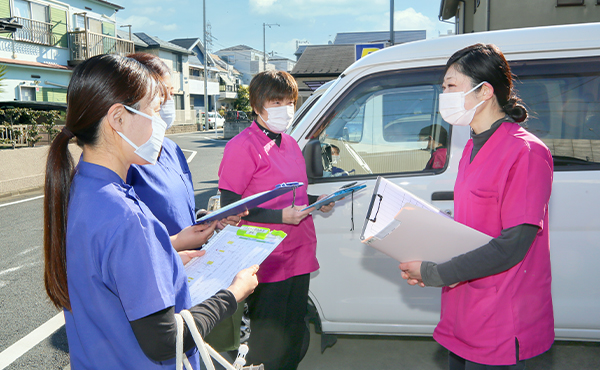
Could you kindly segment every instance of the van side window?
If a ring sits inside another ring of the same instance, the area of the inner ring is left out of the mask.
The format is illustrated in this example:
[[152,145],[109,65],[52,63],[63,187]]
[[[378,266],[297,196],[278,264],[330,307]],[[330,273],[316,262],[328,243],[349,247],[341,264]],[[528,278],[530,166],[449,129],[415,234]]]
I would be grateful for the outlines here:
[[385,73],[369,76],[355,84],[343,98],[330,110],[317,130],[310,137],[318,138],[321,143],[324,172],[323,177],[413,173],[425,172],[436,173],[444,171],[447,162],[449,142],[449,125],[442,120],[437,110],[437,103],[440,90],[439,81],[443,71],[439,68],[429,68],[416,71],[405,70],[401,72]]
[[567,170],[590,169],[590,166],[600,168],[600,58],[580,58],[513,63],[513,72],[519,77],[520,83],[515,86],[530,113],[526,128],[541,139],[549,148],[553,154],[555,170]]

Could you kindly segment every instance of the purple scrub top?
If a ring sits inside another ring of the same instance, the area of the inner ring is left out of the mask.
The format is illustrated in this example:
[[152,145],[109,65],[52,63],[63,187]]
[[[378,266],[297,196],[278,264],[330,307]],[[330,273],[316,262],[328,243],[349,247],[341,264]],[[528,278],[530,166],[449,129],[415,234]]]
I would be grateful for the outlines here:
[[[167,231],[135,193],[133,188],[125,183],[116,173],[104,167],[81,161],[78,166],[71,186],[67,230],[67,269],[69,294],[72,311],[65,310],[66,327],[72,369],[175,369],[174,360],[158,363],[151,361],[142,351],[134,335],[130,322],[172,306],[178,312],[191,306],[184,268],[180,258],[172,247]],[[196,352],[191,360],[193,366],[198,366],[198,356]]]
[[148,207],[157,219],[163,223],[168,231],[169,235],[174,235],[178,233],[184,228],[191,225],[195,222],[195,200],[191,173],[188,166],[186,157],[176,143],[166,137],[163,142],[163,147],[156,165],[132,165],[129,170],[126,182],[134,187],[137,195]]

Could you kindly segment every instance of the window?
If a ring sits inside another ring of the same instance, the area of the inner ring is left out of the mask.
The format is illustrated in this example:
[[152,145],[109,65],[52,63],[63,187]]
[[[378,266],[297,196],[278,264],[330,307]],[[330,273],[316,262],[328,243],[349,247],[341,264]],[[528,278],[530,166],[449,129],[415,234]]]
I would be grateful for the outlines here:
[[184,96],[182,95],[174,95],[173,97],[175,105],[175,109],[178,110],[183,110],[184,108]]
[[17,22],[22,25],[22,28],[16,31],[14,35],[15,40],[31,42],[46,45],[53,45],[53,38],[49,15],[49,7],[44,5],[22,0],[14,0],[13,5],[13,15],[17,18]]
[[557,0],[557,6],[571,6],[584,5],[584,0]]
[[320,126],[311,134],[311,138],[319,138],[321,143],[324,171],[323,177],[392,174],[423,172],[435,173],[443,171],[446,165],[449,133],[449,125],[442,120],[437,110],[437,101],[441,88],[439,84],[442,73],[440,68],[426,69],[380,74],[367,77],[350,89],[346,96],[325,115]]
[[22,87],[20,88],[21,92],[20,100],[23,101],[36,101],[36,95],[35,88],[31,87]]
[[228,57],[227,55],[227,60],[229,64],[235,64],[235,55],[229,55]]
[[583,58],[514,63],[513,72],[519,77],[520,83],[516,87],[530,114],[526,128],[541,139],[551,149],[554,159],[555,170],[574,170],[591,166],[600,167],[600,58]]
[[174,70],[177,72],[181,72],[183,71],[183,67],[182,56],[183,55],[177,54],[175,55],[174,56]]
[[98,20],[91,18],[87,17],[88,23],[88,31],[91,32],[99,34],[102,34],[102,22]]

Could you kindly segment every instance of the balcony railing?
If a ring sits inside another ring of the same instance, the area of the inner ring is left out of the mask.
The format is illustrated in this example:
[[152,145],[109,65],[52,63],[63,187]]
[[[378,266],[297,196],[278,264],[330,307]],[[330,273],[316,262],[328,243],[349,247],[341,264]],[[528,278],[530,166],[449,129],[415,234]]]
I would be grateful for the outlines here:
[[52,32],[52,24],[50,23],[19,17],[14,17],[18,24],[22,25],[21,29],[16,30],[13,34],[14,39],[18,41],[24,41],[44,45],[52,46],[56,44],[57,37]]
[[[189,78],[193,80],[204,81],[204,76],[200,76],[190,75]],[[212,82],[218,82],[218,79],[214,77],[209,77],[208,76],[207,81]]]
[[238,88],[238,85],[221,85],[219,86],[220,92],[237,92]]
[[79,31],[69,32],[70,58],[69,63],[72,65],[77,64],[93,56],[104,54],[116,54],[125,56],[134,52],[134,45],[132,41],[120,39],[112,36],[104,35],[91,32],[83,30],[85,31]]

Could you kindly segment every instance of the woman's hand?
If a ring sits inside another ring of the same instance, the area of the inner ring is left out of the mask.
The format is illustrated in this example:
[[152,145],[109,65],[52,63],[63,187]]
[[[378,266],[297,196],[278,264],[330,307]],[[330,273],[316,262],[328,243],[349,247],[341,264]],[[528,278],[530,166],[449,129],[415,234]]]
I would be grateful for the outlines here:
[[399,266],[402,272],[401,274],[402,278],[406,280],[409,285],[417,285],[424,287],[425,285],[422,280],[421,272],[420,272],[422,261],[412,261],[410,262],[401,263]]
[[183,251],[179,251],[178,254],[180,257],[182,261],[184,266],[194,258],[197,257],[203,256],[206,252],[203,250],[185,250]]
[[310,208],[304,211],[300,211],[307,206],[305,205],[298,206],[292,207],[287,207],[282,210],[282,223],[287,224],[298,225],[302,220],[310,214],[311,210],[314,210],[314,208]]
[[227,217],[227,218],[222,219],[218,222],[217,229],[221,230],[227,226],[228,225],[237,226],[240,222],[242,217],[248,216],[249,212],[248,210],[245,211],[237,215]]
[[185,250],[198,249],[207,242],[209,238],[213,235],[217,222],[213,222],[206,224],[198,224],[189,226],[185,228],[178,234],[171,236],[171,240],[173,247],[176,251],[181,251]]
[[240,271],[234,278],[231,285],[228,288],[234,295],[238,303],[242,301],[248,297],[254,290],[258,284],[258,282],[256,274],[259,269],[259,265],[254,265],[246,269]]
[[[329,204],[325,205],[320,208],[320,211],[325,213],[330,212],[333,208],[335,204],[335,202],[330,202]],[[320,196],[319,197],[317,201],[319,201],[322,199],[327,197],[328,195],[329,194],[324,194]]]

